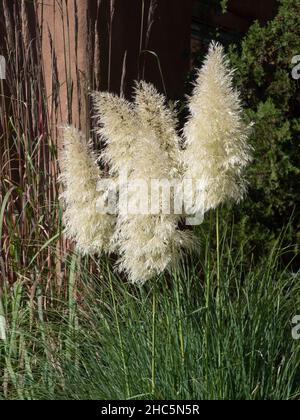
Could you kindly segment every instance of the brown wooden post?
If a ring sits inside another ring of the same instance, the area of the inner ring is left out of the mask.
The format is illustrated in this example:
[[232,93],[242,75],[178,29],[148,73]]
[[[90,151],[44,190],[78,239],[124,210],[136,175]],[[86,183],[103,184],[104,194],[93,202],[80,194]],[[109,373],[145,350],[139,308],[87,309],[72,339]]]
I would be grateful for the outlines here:
[[[130,98],[135,80],[144,76],[146,80],[155,84],[162,93],[164,89],[160,68],[163,75],[167,97],[177,99],[184,95],[184,80],[189,68],[190,35],[193,0],[160,0],[156,2],[152,0],[41,0],[39,8],[39,19],[42,30],[42,43],[44,68],[51,120],[54,127],[66,123],[72,123],[84,131],[89,129],[88,90],[93,89],[109,90],[119,94],[122,82],[125,96]],[[155,53],[159,61],[151,53],[143,54],[140,59],[140,52],[147,49]]]
[[87,126],[87,89],[88,85],[87,76],[87,19],[89,0],[44,0],[40,2],[38,13],[42,36],[42,49],[46,87],[51,121],[54,127],[67,123],[71,123],[80,129],[85,130]]

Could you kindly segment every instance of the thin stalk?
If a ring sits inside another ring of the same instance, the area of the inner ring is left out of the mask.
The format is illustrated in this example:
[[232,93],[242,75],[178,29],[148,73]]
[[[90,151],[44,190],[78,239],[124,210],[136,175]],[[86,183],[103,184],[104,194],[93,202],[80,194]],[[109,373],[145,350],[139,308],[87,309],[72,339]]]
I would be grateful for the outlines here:
[[206,322],[208,325],[208,311],[210,306],[211,278],[211,261],[210,254],[211,234],[211,230],[213,225],[212,212],[210,212],[210,224],[209,233],[206,245],[205,257],[206,279],[206,285],[205,296],[207,311]]
[[213,224],[213,214],[211,210],[210,215],[210,222],[209,233],[208,238],[206,243],[205,260],[205,273],[206,281],[205,288],[206,286],[205,294],[206,308],[205,337],[205,341],[206,365],[207,373],[209,370],[209,361],[210,355],[208,350],[209,346],[209,336],[210,332],[209,327],[210,305],[211,287],[211,256],[210,252],[211,240],[211,236]]
[[73,350],[77,351],[73,347],[72,341],[75,341],[74,336],[76,320],[76,301],[75,297],[76,289],[76,281],[77,263],[78,258],[75,253],[72,258],[70,269],[69,277],[68,292],[68,334],[66,342],[66,356],[70,361],[73,357]]
[[108,68],[108,89],[110,92],[111,84],[111,75],[112,57],[112,23],[110,23],[109,36],[109,51]]
[[154,285],[153,297],[152,304],[152,357],[151,370],[152,376],[151,374],[152,380],[151,379],[152,389],[152,393],[153,397],[155,395],[156,385],[156,371],[155,373],[156,367],[156,359],[155,361],[156,355],[156,289]]
[[220,260],[220,218],[219,209],[217,209],[216,212],[216,231],[217,253],[217,293],[216,304],[217,312],[218,334],[218,365],[220,369],[222,365],[221,360],[221,337],[220,333],[221,329],[221,281]]
[[140,38],[139,52],[138,63],[138,80],[140,80],[141,76],[141,61],[140,63],[143,47],[143,40],[144,28],[145,10],[145,0],[142,0],[142,3],[141,8],[142,6],[141,15],[141,19]]
[[165,81],[164,77],[160,60],[158,56],[154,51],[148,50],[144,50],[141,52],[141,56],[143,54],[148,54],[152,55],[156,59],[159,71],[161,78],[161,80],[165,96],[167,97],[167,90]]
[[116,322],[118,336],[122,360],[124,373],[125,376],[126,390],[127,397],[129,400],[130,396],[130,389],[128,375],[128,370],[126,364],[124,348],[121,332],[120,327],[119,321],[116,304],[115,294],[113,286],[111,272],[108,263],[107,264],[107,270],[109,279],[110,289],[112,297],[113,303],[114,314]]
[[181,359],[183,368],[184,367],[185,361],[184,341],[183,333],[182,316],[180,308],[179,288],[178,277],[177,272],[176,275],[176,298],[177,306],[178,326],[178,332],[180,345]]
[[115,2],[116,1],[112,0],[110,2],[110,12],[109,31],[109,48],[108,67],[108,89],[110,92],[111,86],[111,77],[112,59],[112,54],[113,40],[112,36],[114,16],[115,12]]
[[220,263],[220,231],[219,220],[220,216],[219,213],[219,209],[217,209],[216,212],[216,232],[217,252],[217,299],[216,299],[218,315],[218,319],[220,322],[220,292],[221,288]]

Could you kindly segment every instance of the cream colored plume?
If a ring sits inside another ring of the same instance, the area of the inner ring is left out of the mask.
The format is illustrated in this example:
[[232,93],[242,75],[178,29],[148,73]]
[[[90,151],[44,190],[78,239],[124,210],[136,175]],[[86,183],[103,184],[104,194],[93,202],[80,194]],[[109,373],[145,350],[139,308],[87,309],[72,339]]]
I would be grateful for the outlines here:
[[96,132],[104,142],[106,147],[102,151],[100,158],[105,164],[109,166],[110,172],[113,176],[119,176],[120,172],[129,169],[132,165],[133,155],[135,151],[137,128],[137,118],[135,110],[132,104],[124,99],[110,93],[95,92],[93,95],[94,106],[95,112],[94,117],[97,124]]
[[[139,118],[133,105],[124,99],[110,93],[95,92],[92,96],[94,103],[94,118],[96,121],[96,127],[95,132],[99,135],[99,140],[105,144],[100,155],[101,161],[109,167],[110,174],[118,181],[119,207],[123,197],[122,193],[127,186],[127,182],[133,177],[132,173],[135,167],[136,152],[140,136],[140,125]],[[112,248],[116,252],[120,252],[120,232],[123,219],[119,213],[117,220],[117,225],[111,243]],[[126,213],[127,206],[121,212]]]
[[97,211],[97,203],[100,196],[97,190],[97,183],[100,178],[100,171],[96,162],[96,157],[91,149],[84,136],[74,127],[69,126],[64,129],[63,141],[64,149],[60,160],[62,173],[61,174],[61,179],[64,185],[64,191],[61,197],[65,203],[64,220],[66,228],[66,234],[68,238],[75,241],[78,250],[83,254],[99,254],[103,251],[108,252],[110,248],[110,242],[113,234],[115,222],[115,217],[107,214],[102,214]]
[[[150,188],[152,180],[181,180],[182,170],[180,159],[179,138],[176,132],[176,119],[169,109],[165,106],[165,98],[157,92],[153,86],[142,81],[136,88],[135,105],[138,118],[136,122],[136,143],[133,163],[130,180],[143,180],[147,189],[142,195],[140,189],[131,192],[130,198],[137,202],[141,196],[148,198],[149,208],[151,204]],[[119,247],[121,255],[120,264],[121,270],[126,271],[132,283],[143,283],[178,263],[182,249],[194,246],[193,238],[190,232],[179,231],[180,215],[171,214],[175,209],[172,207],[173,197],[171,193],[170,198],[170,214],[163,214],[163,201],[159,197],[159,214],[131,215],[119,215]]]
[[212,43],[209,52],[202,68],[199,72],[194,91],[189,103],[190,117],[185,127],[184,132],[186,143],[186,150],[184,154],[184,160],[186,167],[186,178],[191,178],[197,185],[196,210],[205,212],[218,206],[228,200],[233,200],[238,202],[243,198],[247,184],[244,177],[244,170],[251,159],[250,154],[250,149],[247,143],[251,127],[245,125],[242,118],[242,108],[239,93],[233,86],[233,72],[225,55],[223,47],[218,44]]
[[126,170],[127,180],[130,185],[136,181],[143,181],[146,189],[142,192],[140,188],[130,189],[128,196],[130,202],[138,203],[142,196],[148,208],[148,213],[142,214],[132,214],[120,207],[116,231],[114,238],[115,249],[121,256],[118,264],[120,270],[126,272],[131,282],[136,283],[142,283],[161,273],[166,269],[177,262],[181,249],[192,244],[191,234],[180,231],[178,227],[181,217],[173,214],[165,215],[161,212],[162,203],[159,204],[159,212],[155,215],[149,214],[150,208],[150,188],[152,179],[179,179],[182,175],[182,166],[180,162],[179,138],[176,132],[176,119],[169,109],[165,106],[165,98],[157,92],[153,86],[145,83],[139,83],[136,88],[136,97],[135,104],[131,104],[122,99],[110,94],[94,93],[94,100],[97,118],[99,125],[97,131],[106,144],[106,149],[102,154],[102,160],[112,168],[112,174],[117,175]]
[[[141,123],[146,135],[139,144],[140,148],[137,153],[141,155],[141,163],[138,168],[146,178],[165,177],[172,179],[179,178],[183,175],[181,161],[180,138],[177,133],[176,129],[178,124],[177,117],[169,108],[166,104],[166,98],[157,91],[153,85],[145,82],[136,83],[135,98],[135,103],[136,111],[139,116]],[[145,158],[147,161],[144,167],[143,162]]]

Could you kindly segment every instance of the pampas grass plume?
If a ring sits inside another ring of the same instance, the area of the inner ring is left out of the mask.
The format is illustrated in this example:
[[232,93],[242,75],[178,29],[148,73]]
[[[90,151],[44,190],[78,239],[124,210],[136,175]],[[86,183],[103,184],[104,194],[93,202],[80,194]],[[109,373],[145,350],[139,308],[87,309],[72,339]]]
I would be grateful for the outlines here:
[[97,190],[97,182],[99,181],[101,173],[96,162],[96,157],[83,135],[73,127],[69,126],[64,128],[63,139],[64,148],[60,160],[62,173],[61,174],[61,180],[64,186],[64,191],[61,197],[64,203],[65,208],[64,213],[64,220],[66,228],[66,234],[68,238],[75,241],[77,249],[84,255],[99,254],[104,251],[109,253],[111,237],[112,237],[115,223],[115,217],[107,214],[102,214],[97,211],[97,201],[99,197]]
[[[119,233],[118,240],[121,257],[119,262],[121,270],[127,273],[131,282],[141,284],[159,274],[178,263],[182,249],[191,247],[193,243],[191,233],[180,231],[178,227],[181,217],[173,214],[165,215],[162,211],[162,203],[161,201],[159,214],[119,216]],[[153,86],[144,82],[136,85],[135,100],[135,106],[137,117],[135,126],[136,134],[136,142],[130,180],[140,179],[144,180],[150,192],[151,180],[174,179],[180,179],[181,171],[179,140],[176,131],[176,120],[174,116],[165,104],[165,98],[157,92]],[[137,191],[131,195],[131,199],[138,200],[141,191]]]
[[199,71],[193,94],[189,101],[190,117],[185,127],[184,132],[186,143],[186,150],[184,154],[184,159],[186,166],[186,177],[195,180],[197,186],[196,211],[204,207],[204,212],[216,208],[221,204],[228,200],[239,202],[245,194],[247,185],[244,175],[244,170],[251,159],[251,150],[248,144],[248,139],[250,132],[250,127],[243,122],[240,96],[238,92],[233,86],[233,72],[225,55],[223,47],[217,43],[212,43],[207,57],[203,66]]

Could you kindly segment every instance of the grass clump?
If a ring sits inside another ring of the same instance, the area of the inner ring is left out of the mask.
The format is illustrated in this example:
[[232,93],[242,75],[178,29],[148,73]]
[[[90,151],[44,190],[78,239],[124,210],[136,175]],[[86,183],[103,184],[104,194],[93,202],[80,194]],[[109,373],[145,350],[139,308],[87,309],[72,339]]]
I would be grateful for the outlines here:
[[[85,270],[83,262],[74,254],[68,263],[69,277],[68,301],[48,300],[42,289],[37,289],[35,295],[28,298],[25,285],[21,282],[16,283],[11,294],[6,288],[2,298],[7,327],[7,340],[0,343],[1,398],[18,399],[88,400],[101,399],[210,399],[283,400],[298,399],[300,394],[300,344],[292,338],[292,320],[300,305],[299,276],[280,266],[282,250],[278,244],[260,266],[245,267],[242,263],[242,251],[234,257],[229,251],[230,241],[224,236],[220,248],[220,291],[217,291],[218,268],[214,258],[204,247],[203,258],[186,262],[175,272],[143,287],[134,286],[123,282],[113,274],[108,261],[98,262],[99,275],[95,279]],[[217,293],[220,301],[216,306]]]

